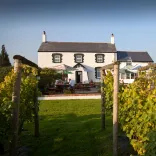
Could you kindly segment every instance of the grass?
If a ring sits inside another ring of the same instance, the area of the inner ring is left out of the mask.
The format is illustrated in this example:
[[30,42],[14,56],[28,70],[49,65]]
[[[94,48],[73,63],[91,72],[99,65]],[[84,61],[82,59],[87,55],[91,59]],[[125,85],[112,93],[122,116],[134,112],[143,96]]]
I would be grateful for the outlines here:
[[21,144],[27,146],[32,149],[33,153],[31,154],[34,156],[44,156],[42,155],[49,156],[112,156],[112,117],[109,115],[106,116],[106,130],[102,131],[101,129],[100,100],[58,100],[54,101],[41,101],[40,108],[40,137],[36,139],[33,135],[34,127],[33,123],[28,123],[23,127],[29,131],[23,131],[21,138]]

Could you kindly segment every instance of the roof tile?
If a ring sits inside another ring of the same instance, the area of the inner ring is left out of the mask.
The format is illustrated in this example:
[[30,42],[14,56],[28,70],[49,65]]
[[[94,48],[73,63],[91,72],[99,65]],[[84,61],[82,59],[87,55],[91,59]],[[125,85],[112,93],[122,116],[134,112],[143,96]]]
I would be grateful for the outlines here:
[[117,51],[117,59],[120,61],[124,61],[122,62],[129,60],[130,59],[134,62],[153,62],[153,61],[149,54],[147,53],[149,52],[138,52],[132,51],[134,52],[128,51]]
[[86,42],[43,42],[38,50],[38,52],[107,52],[111,53],[112,51],[112,53],[116,52],[116,49],[115,44],[107,43],[102,43]]

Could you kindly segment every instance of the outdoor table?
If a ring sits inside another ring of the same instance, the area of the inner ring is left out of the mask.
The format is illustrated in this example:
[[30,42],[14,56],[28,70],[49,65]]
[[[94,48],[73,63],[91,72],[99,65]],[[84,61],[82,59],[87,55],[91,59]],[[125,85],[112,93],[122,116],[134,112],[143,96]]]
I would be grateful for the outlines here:
[[82,84],[83,86],[83,90],[88,90],[89,91],[91,87],[90,88],[90,84]]
[[68,89],[70,85],[68,84],[57,84],[56,87],[56,91],[57,89],[60,90],[62,93],[64,89]]

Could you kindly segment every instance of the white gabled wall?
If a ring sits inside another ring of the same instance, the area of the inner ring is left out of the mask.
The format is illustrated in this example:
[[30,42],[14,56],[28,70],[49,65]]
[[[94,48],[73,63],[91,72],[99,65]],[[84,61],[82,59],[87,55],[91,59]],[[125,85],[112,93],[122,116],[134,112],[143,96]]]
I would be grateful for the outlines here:
[[[87,73],[88,72],[83,72],[83,81],[85,81],[89,75],[89,82],[92,78],[93,81],[98,82],[101,80],[95,78],[95,67],[101,67],[108,64],[112,63],[114,60],[115,53],[100,53],[105,55],[104,62],[105,63],[96,63],[95,58],[95,54],[99,54],[97,53],[90,53],[78,52],[74,53],[68,52],[57,52],[58,53],[62,54],[62,62],[60,63],[53,63],[52,60],[52,54],[56,52],[43,52],[38,52],[38,63],[39,67],[51,67],[56,65],[65,64],[73,67],[74,66],[77,64],[74,60],[74,54],[81,53],[79,54],[84,54],[84,62],[80,64],[82,64],[86,66],[90,71],[87,76]],[[75,72],[72,74],[67,75],[75,79]]]
[[[132,62],[132,66],[136,66],[139,65],[143,67],[144,66],[148,65],[148,62]],[[134,81],[134,79],[121,79],[121,78],[119,75],[120,80],[121,80],[125,83],[127,84],[135,82]],[[120,69],[126,66],[126,62],[121,62],[120,65]]]

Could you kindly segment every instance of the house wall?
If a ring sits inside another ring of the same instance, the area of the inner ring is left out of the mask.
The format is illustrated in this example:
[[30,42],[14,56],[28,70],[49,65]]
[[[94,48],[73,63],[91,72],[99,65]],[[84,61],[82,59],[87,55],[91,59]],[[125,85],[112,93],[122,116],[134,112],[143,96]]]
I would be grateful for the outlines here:
[[[148,65],[148,62],[132,62],[132,66],[134,66],[139,65],[144,66]],[[125,83],[127,84],[135,82],[134,81],[134,79],[121,79],[119,76],[120,80],[121,80]],[[120,69],[126,66],[126,62],[121,62],[120,65]]]
[[[74,60],[74,54],[75,54],[79,53],[84,54],[84,62],[82,63],[81,64],[86,66],[89,70],[91,72],[88,72],[89,80],[90,82],[91,78],[94,82],[99,82],[100,80],[95,78],[95,67],[101,67],[105,65],[109,64],[113,62],[115,58],[115,54],[113,53],[99,53],[105,55],[105,58],[104,63],[96,63],[95,60],[95,54],[98,54],[93,52],[89,53],[79,52],[74,53],[68,52],[57,52],[62,54],[62,62],[60,63],[53,63],[52,60],[52,54],[56,52],[38,52],[38,63],[39,67],[43,68],[44,67],[50,67],[62,64],[65,64],[73,67],[74,66],[77,64]],[[74,74],[68,76],[76,77],[75,76],[75,71]],[[84,73],[83,74],[86,78],[86,73]]]
[[[132,66],[139,65],[144,66],[148,65],[148,62],[132,62]],[[122,68],[126,66],[126,62],[121,62],[120,64],[120,68]]]

